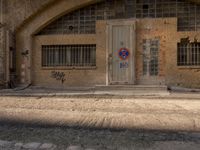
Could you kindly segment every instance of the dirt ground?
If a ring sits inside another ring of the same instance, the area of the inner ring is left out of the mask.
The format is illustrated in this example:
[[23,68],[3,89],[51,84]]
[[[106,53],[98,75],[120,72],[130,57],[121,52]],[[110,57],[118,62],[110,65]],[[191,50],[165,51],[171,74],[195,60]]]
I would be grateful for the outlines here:
[[75,126],[86,127],[108,128],[119,129],[123,128],[128,129],[145,129],[168,130],[200,131],[200,99],[194,98],[195,99],[183,98],[179,99],[171,98],[137,98],[115,97],[96,97],[91,97],[0,97],[0,120],[24,122],[29,123],[35,123],[42,124]]
[[67,97],[14,97],[0,96],[0,140],[4,140],[20,142],[48,142],[58,145],[58,149],[64,149],[70,145],[80,145],[83,147],[91,147],[98,150],[138,150],[142,149],[155,150],[167,150],[190,149],[195,150],[200,147],[200,100],[197,95],[195,98],[190,97],[174,98],[144,97],[140,98],[136,97],[95,96]]

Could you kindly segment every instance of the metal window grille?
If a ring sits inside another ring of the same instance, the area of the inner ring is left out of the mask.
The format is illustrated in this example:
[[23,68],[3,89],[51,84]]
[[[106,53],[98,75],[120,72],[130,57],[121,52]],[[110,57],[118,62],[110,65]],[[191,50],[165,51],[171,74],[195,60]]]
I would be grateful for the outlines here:
[[159,52],[159,40],[155,39],[156,40],[152,40],[148,39],[150,40],[143,40],[143,75],[152,76],[157,76],[159,72],[159,62],[158,58]]
[[178,43],[177,46],[178,44],[177,61],[177,65],[180,66],[199,66],[200,64],[200,43]]
[[74,67],[89,67],[96,66],[96,45],[43,45],[42,48],[42,66],[45,67],[65,66]]
[[185,0],[105,0],[96,4],[93,4],[72,12],[63,16],[50,24],[39,32],[37,35],[56,34],[94,34],[95,30],[96,20],[118,19],[127,18],[148,18],[171,17],[178,17],[178,31],[200,31],[200,5],[198,4],[191,3]]

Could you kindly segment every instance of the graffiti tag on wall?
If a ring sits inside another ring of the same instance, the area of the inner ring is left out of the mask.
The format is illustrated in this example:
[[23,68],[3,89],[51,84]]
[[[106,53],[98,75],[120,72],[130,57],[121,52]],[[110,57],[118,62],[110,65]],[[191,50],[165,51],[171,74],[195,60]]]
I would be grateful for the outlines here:
[[52,71],[51,73],[51,77],[57,80],[57,81],[61,81],[63,85],[63,83],[64,83],[66,79],[65,78],[65,73],[63,72],[56,71]]

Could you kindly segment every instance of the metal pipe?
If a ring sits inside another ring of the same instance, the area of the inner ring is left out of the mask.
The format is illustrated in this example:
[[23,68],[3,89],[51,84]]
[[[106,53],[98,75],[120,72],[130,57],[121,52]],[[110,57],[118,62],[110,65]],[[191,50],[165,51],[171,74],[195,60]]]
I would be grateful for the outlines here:
[[3,24],[3,0],[1,0],[1,22],[0,23]]

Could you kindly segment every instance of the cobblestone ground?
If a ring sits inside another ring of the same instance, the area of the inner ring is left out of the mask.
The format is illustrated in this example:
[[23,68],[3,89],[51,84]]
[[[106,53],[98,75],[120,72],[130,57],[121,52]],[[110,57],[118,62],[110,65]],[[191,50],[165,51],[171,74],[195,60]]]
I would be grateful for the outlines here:
[[55,127],[23,125],[9,125],[1,122],[0,129],[0,150],[64,150],[199,150],[200,144],[200,133],[182,132],[153,131],[135,130],[121,130],[99,129],[73,128],[69,127]]

